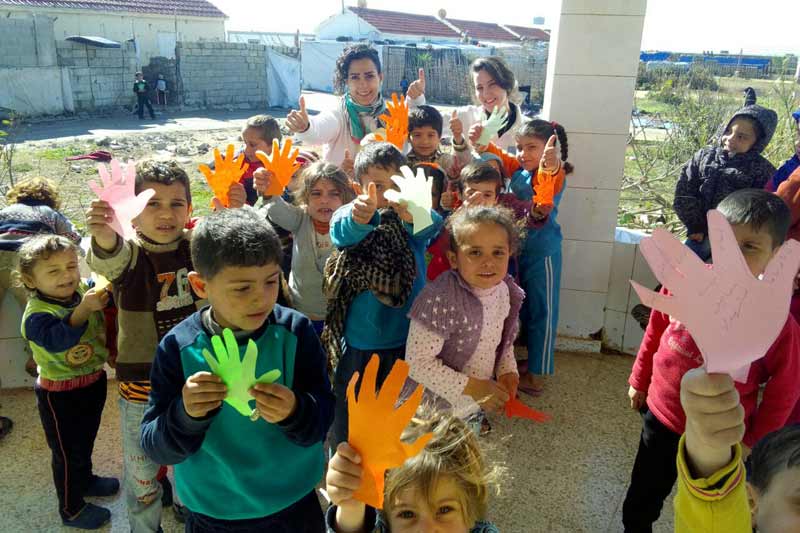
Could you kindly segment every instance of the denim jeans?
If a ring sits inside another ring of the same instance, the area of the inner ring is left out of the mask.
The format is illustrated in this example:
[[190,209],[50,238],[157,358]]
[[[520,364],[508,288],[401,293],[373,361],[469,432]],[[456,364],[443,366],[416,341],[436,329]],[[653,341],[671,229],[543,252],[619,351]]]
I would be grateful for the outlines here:
[[140,440],[140,426],[147,404],[143,403],[133,402],[120,398],[121,431],[123,439],[123,461],[124,471],[123,482],[125,493],[129,524],[132,533],[153,533],[158,531],[160,527],[162,509],[161,498],[163,490],[161,484],[157,481],[157,476],[160,466],[152,461],[145,453],[141,447]]

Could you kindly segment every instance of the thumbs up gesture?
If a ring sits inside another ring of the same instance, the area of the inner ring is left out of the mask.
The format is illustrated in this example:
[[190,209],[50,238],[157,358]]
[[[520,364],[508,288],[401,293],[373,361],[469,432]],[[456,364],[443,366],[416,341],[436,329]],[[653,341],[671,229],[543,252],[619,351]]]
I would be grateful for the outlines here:
[[370,182],[367,188],[367,192],[364,193],[362,186],[354,181],[353,187],[358,196],[355,198],[352,213],[352,217],[354,221],[360,224],[368,224],[376,212],[378,205],[378,199],[377,190],[374,182]]
[[350,150],[345,150],[343,162],[340,165],[341,170],[344,171],[352,180],[354,177],[354,159],[351,154]]
[[458,114],[456,110],[453,110],[449,123],[451,132],[454,144],[462,145],[464,141],[463,134],[463,125],[462,121],[458,118]]
[[304,97],[302,95],[299,99],[300,110],[292,110],[288,115],[286,119],[286,124],[290,131],[294,133],[302,133],[308,130],[310,126],[310,122],[305,103]]
[[424,95],[425,91],[425,74],[423,68],[418,68],[418,79],[411,83],[407,91],[406,95],[408,99],[415,99],[420,97]]
[[553,134],[548,141],[543,152],[539,165],[539,169],[549,174],[554,174],[560,169],[560,161],[556,147],[557,137]]

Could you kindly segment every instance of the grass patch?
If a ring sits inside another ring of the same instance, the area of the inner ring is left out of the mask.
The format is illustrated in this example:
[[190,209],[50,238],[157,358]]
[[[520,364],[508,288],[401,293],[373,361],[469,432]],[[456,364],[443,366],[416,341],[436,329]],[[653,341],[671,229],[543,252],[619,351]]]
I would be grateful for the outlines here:
[[76,146],[67,146],[63,147],[51,148],[36,152],[34,155],[39,158],[53,161],[58,160],[63,160],[66,158],[84,153],[83,149]]
[[12,172],[16,173],[19,172],[30,172],[34,170],[34,166],[29,163],[18,163],[20,164],[16,164],[12,165]]

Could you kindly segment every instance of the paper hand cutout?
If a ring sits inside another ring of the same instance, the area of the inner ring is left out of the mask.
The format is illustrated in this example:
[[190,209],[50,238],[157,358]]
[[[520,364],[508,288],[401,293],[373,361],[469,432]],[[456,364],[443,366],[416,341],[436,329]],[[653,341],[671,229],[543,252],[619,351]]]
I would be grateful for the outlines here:
[[552,175],[540,168],[536,176],[536,183],[534,189],[534,203],[541,206],[554,205],[554,201],[556,181],[556,175]]
[[479,138],[476,144],[479,146],[484,146],[488,145],[491,139],[496,135],[506,122],[507,116],[507,110],[495,106],[489,118],[483,121],[483,129]]
[[222,158],[219,149],[215,148],[214,153],[215,168],[213,171],[208,165],[202,164],[198,167],[205,177],[215,196],[225,207],[229,207],[229,203],[228,192],[231,185],[239,182],[245,171],[245,155],[243,151],[238,157],[234,158],[234,148],[233,144],[229,144],[227,148],[225,158]]
[[268,189],[262,194],[265,196],[279,196],[283,194],[284,190],[291,180],[296,171],[302,166],[297,160],[299,153],[299,149],[295,148],[292,152],[292,139],[287,139],[282,148],[278,143],[277,139],[273,139],[273,145],[272,152],[269,156],[262,151],[257,151],[256,156],[262,163],[266,169],[270,171],[273,175]]
[[433,224],[431,213],[432,205],[431,184],[425,176],[424,169],[418,167],[416,174],[406,165],[400,168],[403,176],[392,176],[392,179],[401,191],[390,190],[384,191],[384,198],[389,201],[400,204],[404,204],[413,218],[413,233],[417,234]]
[[714,267],[709,268],[687,247],[665,230],[657,228],[651,237],[641,240],[641,250],[655,276],[671,294],[667,295],[652,292],[631,280],[632,285],[645,305],[667,314],[684,323],[702,353],[708,373],[727,373],[740,382],[746,381],[750,364],[763,356],[777,338],[787,319],[794,278],[800,265],[800,242],[787,240],[768,264],[762,279],[754,277],[747,266],[730,225],[718,210],[710,210],[707,216]]
[[377,134],[375,136],[376,140],[389,142],[401,150],[402,150],[408,137],[408,105],[405,95],[398,99],[397,93],[392,93],[392,102],[387,102],[386,106],[389,113],[380,115],[379,118],[383,120],[386,126],[386,136],[384,140],[383,135]]
[[423,387],[419,386],[401,406],[394,409],[408,375],[409,367],[405,361],[397,360],[378,393],[376,390],[376,381],[379,364],[379,357],[373,354],[365,370],[358,397],[355,397],[355,388],[359,375],[355,373],[348,384],[347,393],[349,424],[349,444],[360,454],[364,471],[361,485],[354,494],[354,498],[380,510],[383,504],[385,471],[402,465],[405,460],[418,454],[432,438],[431,432],[420,437],[414,443],[406,444],[399,438],[422,401]]
[[527,419],[537,422],[546,422],[552,419],[550,415],[531,408],[516,398],[511,398],[506,402],[504,410],[506,417],[509,418],[515,417]]
[[272,383],[280,377],[281,372],[276,369],[265,373],[256,379],[255,372],[258,353],[256,345],[251,338],[248,342],[243,361],[240,357],[238,344],[231,329],[225,328],[223,332],[224,344],[222,339],[217,335],[212,336],[211,340],[216,358],[204,348],[202,354],[213,374],[221,378],[227,388],[226,402],[242,415],[252,417],[255,411],[250,405],[250,401],[255,401],[248,391],[257,383]]
[[112,159],[110,163],[111,167],[111,176],[104,164],[98,164],[98,170],[101,180],[101,187],[94,181],[89,181],[89,186],[99,199],[108,203],[114,212],[113,216],[109,224],[112,229],[124,239],[130,239],[135,237],[135,231],[132,225],[132,220],[142,212],[150,199],[156,192],[152,189],[146,189],[135,195],[135,165],[133,161],[129,161],[124,170],[118,160]]

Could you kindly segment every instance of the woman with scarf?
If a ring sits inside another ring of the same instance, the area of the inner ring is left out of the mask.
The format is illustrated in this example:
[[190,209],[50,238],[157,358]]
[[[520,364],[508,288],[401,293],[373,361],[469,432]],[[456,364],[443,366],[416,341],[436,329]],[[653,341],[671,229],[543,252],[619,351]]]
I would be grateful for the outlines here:
[[[382,92],[383,77],[379,54],[374,48],[366,44],[356,44],[345,49],[337,60],[334,82],[335,90],[342,95],[337,108],[311,117],[307,113],[303,97],[300,98],[300,110],[290,111],[285,123],[297,140],[309,144],[323,144],[322,160],[341,166],[345,159],[353,159],[359,148],[359,143],[367,135],[384,126],[378,116],[387,112]],[[419,69],[419,78],[410,84],[407,93],[410,108],[425,104],[424,92],[425,88],[424,70]]]

